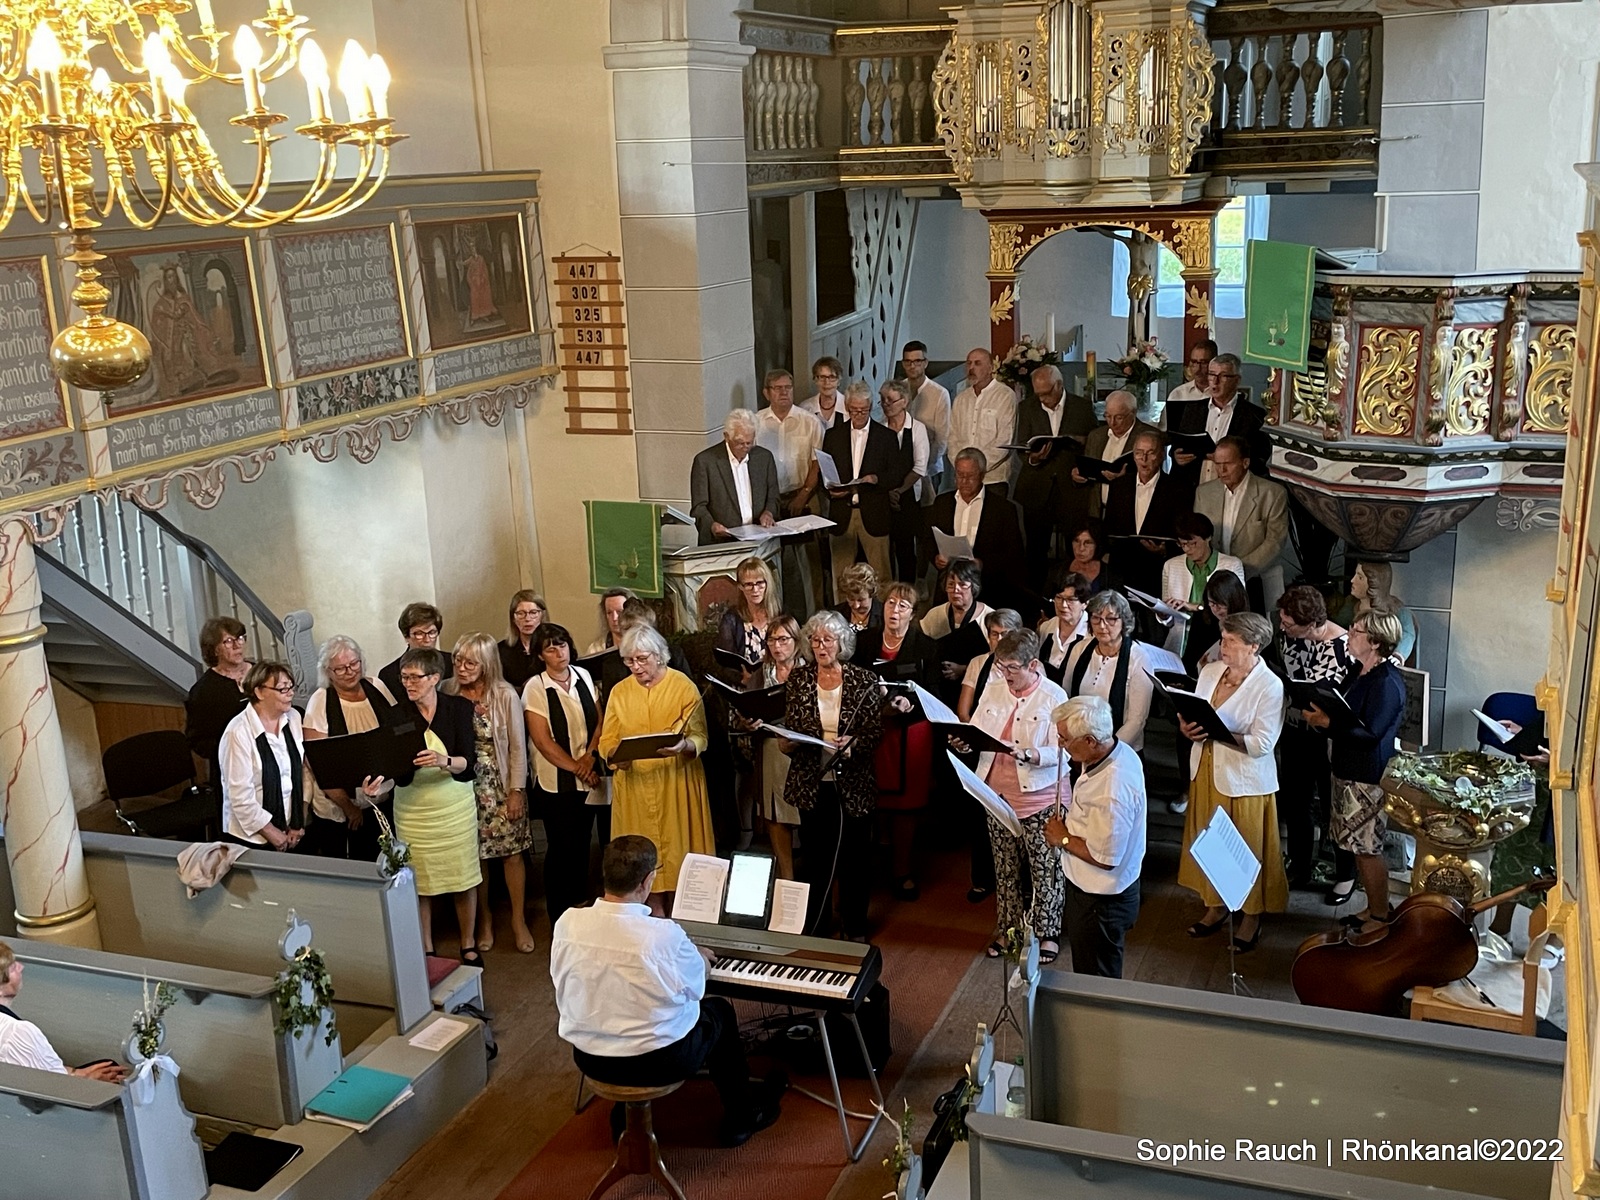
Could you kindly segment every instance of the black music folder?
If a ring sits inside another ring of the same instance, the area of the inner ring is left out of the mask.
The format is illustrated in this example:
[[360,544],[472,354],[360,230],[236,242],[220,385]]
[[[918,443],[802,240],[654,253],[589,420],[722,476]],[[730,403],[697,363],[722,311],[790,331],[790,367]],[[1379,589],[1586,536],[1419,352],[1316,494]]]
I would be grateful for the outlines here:
[[613,646],[588,656],[576,659],[576,664],[588,672],[592,679],[599,680],[604,673],[612,657],[619,654],[618,648]]
[[732,686],[714,675],[707,673],[704,678],[715,687],[732,708],[742,716],[750,720],[779,722],[783,718],[786,706],[785,685],[777,684],[770,687],[745,691]]
[[1106,476],[1116,474],[1124,469],[1131,467],[1133,463],[1133,455],[1130,451],[1111,461],[1081,456],[1074,462],[1074,467],[1085,479],[1096,480],[1107,483],[1111,482]]
[[267,1138],[235,1131],[228,1133],[214,1149],[204,1150],[204,1168],[209,1182],[213,1187],[222,1186],[250,1192],[258,1191],[303,1151],[299,1144]]
[[305,753],[317,782],[325,790],[331,788],[355,792],[366,777],[392,778],[413,769],[414,758],[426,748],[423,724],[414,716],[407,718],[402,715],[396,721],[365,732],[318,739],[307,739],[304,743]]
[[1198,680],[1184,673],[1161,670],[1150,672],[1158,683],[1167,689],[1174,689],[1194,693],[1198,686]]
[[1168,447],[1172,450],[1180,450],[1192,454],[1197,458],[1204,458],[1215,450],[1217,443],[1205,432],[1191,434],[1172,432],[1167,432]]
[[1293,708],[1305,710],[1315,706],[1328,716],[1337,724],[1358,724],[1344,696],[1337,688],[1332,680],[1313,681],[1288,678],[1286,684]]
[[720,647],[716,647],[713,652],[715,661],[720,665],[727,668],[744,671],[756,671],[761,665],[759,660],[749,660],[738,654]]
[[1084,439],[1071,435],[1061,434],[1059,435],[1038,435],[1030,438],[1024,443],[1005,443],[999,448],[1028,453],[1036,453],[1048,447],[1053,448],[1064,446],[1082,447]]
[[1170,687],[1159,678],[1152,674],[1158,687],[1169,699],[1179,715],[1191,724],[1200,726],[1212,740],[1237,748],[1243,749],[1243,743],[1239,736],[1226,725],[1209,701],[1190,691]]

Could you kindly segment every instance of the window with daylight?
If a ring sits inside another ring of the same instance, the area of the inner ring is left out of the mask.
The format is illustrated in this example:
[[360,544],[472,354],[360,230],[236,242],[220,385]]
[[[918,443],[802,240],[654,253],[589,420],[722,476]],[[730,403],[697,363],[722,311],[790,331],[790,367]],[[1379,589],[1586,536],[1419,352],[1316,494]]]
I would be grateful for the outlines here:
[[[1244,315],[1245,251],[1247,241],[1267,237],[1269,196],[1234,197],[1215,217],[1214,260],[1219,272],[1216,283],[1215,314],[1218,319],[1242,319]],[[1184,291],[1179,260],[1163,246],[1159,252],[1156,311],[1158,317],[1181,318],[1184,308]],[[1111,310],[1113,316],[1126,317],[1129,311],[1127,285],[1129,258],[1125,245],[1118,240],[1114,244],[1111,277]]]

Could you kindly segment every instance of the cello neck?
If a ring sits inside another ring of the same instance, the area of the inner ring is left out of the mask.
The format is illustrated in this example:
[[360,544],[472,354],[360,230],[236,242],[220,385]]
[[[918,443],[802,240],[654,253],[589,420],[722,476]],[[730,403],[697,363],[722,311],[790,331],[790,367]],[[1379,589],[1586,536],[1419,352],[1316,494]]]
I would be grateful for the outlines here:
[[1521,885],[1485,899],[1469,907],[1470,914],[1476,915],[1517,897],[1526,891],[1543,892],[1555,886],[1556,879],[1552,877],[1535,879]]

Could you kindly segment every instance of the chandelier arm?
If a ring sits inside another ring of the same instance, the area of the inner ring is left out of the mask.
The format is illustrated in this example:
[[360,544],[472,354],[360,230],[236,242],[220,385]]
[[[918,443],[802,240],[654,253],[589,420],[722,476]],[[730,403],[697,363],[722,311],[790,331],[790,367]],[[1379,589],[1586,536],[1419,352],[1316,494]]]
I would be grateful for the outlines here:
[[206,171],[196,173],[196,179],[191,186],[198,206],[207,213],[213,213],[202,197],[202,193],[208,194],[231,208],[226,214],[212,214],[217,224],[240,224],[244,227],[260,227],[255,225],[240,222],[239,218],[253,214],[257,204],[267,188],[271,174],[271,141],[263,131],[257,131],[257,164],[254,182],[243,196],[227,180],[218,166]]
[[[122,69],[132,75],[138,76],[146,73],[144,66],[132,62],[121,42],[120,23],[110,23],[104,29],[104,44],[110,48]],[[142,42],[143,33],[142,26],[134,25],[133,32],[136,40]],[[131,21],[137,22],[137,16],[130,14]]]
[[274,25],[264,18],[253,22],[254,26],[272,35],[275,42],[272,53],[264,57],[258,69],[262,82],[271,82],[280,78],[294,67],[298,59],[298,44],[310,31],[309,27],[303,30],[298,27],[304,18],[290,18],[287,24]]
[[[343,196],[295,218],[299,224],[335,218],[362,206],[374,195],[386,178],[389,164],[389,149],[387,145],[378,147],[375,142],[369,142],[363,149],[363,167]],[[352,198],[363,183],[366,189],[358,197]],[[375,159],[377,170],[373,169]]]
[[324,143],[316,174],[298,201],[287,208],[279,210],[266,209],[256,205],[251,205],[249,228],[264,228],[287,222],[299,222],[309,219],[302,215],[327,192],[337,176],[337,145],[333,143]]
[[[163,12],[161,24],[172,34],[167,40],[169,49],[175,56],[199,75],[201,79],[236,84],[242,84],[242,73],[235,74],[219,69],[217,65],[220,60],[220,34],[215,42],[202,35],[192,39],[184,35],[175,18]],[[195,54],[189,44],[191,40],[206,42],[211,48],[210,63]]]

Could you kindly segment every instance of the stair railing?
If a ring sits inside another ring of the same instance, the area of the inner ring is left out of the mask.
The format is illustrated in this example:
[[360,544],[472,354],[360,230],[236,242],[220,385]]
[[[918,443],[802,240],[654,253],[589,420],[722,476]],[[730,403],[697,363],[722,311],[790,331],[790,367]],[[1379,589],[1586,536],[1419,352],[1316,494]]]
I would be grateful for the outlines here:
[[150,629],[200,661],[200,634],[206,620],[229,615],[245,627],[252,659],[288,661],[304,694],[315,685],[310,613],[300,610],[280,619],[213,547],[180,529],[159,512],[144,509],[116,491],[86,495],[63,517],[59,535],[47,541],[44,521],[35,519],[40,551]]

